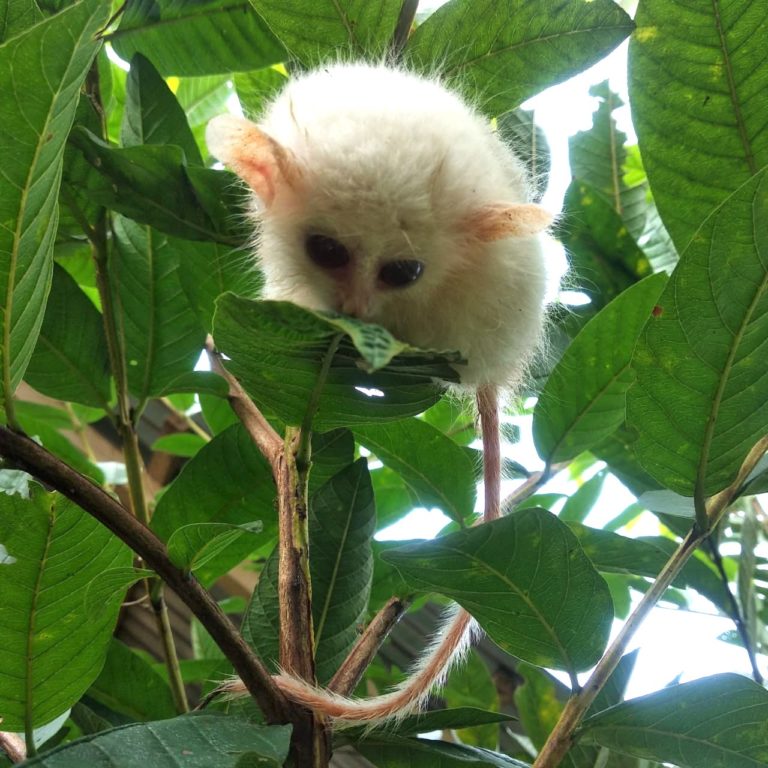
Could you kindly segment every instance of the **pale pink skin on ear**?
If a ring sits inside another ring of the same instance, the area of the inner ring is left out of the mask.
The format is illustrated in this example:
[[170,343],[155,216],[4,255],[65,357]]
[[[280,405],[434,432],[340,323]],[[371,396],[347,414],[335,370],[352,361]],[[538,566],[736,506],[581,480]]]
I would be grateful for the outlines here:
[[552,222],[552,215],[539,205],[528,203],[499,203],[486,206],[472,213],[464,219],[463,224],[467,232],[482,242],[490,242],[511,237],[527,237],[539,234],[548,228]]
[[277,191],[283,186],[295,187],[300,183],[301,173],[295,160],[290,152],[250,121],[230,115],[221,115],[210,121],[206,130],[206,142],[212,154],[228,166],[247,183],[266,208],[274,202]]

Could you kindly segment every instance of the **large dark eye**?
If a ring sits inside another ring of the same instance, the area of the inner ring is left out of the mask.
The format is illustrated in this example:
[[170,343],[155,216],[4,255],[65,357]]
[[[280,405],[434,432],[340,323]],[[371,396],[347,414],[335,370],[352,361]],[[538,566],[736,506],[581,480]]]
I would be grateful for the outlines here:
[[387,287],[396,288],[403,287],[414,282],[422,275],[424,268],[424,264],[417,260],[400,260],[386,263],[381,268],[378,275],[379,281]]
[[350,261],[351,257],[347,248],[342,244],[333,238],[319,234],[311,234],[306,237],[305,244],[306,251],[310,259],[321,268],[331,270],[341,268],[347,265]]

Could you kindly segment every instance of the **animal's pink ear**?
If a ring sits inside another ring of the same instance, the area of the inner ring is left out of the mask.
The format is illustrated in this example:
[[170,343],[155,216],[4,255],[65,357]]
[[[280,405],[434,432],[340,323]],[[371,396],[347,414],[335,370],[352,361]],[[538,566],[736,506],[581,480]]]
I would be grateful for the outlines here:
[[271,204],[278,189],[284,185],[295,187],[301,175],[298,164],[291,153],[250,121],[230,115],[220,115],[209,122],[206,131],[206,142],[212,155],[229,167],[248,184],[266,207]]
[[552,216],[542,207],[534,204],[522,203],[498,203],[484,206],[472,212],[463,219],[463,227],[466,232],[484,242],[488,242],[511,237],[524,237],[536,234],[547,228],[552,222]]

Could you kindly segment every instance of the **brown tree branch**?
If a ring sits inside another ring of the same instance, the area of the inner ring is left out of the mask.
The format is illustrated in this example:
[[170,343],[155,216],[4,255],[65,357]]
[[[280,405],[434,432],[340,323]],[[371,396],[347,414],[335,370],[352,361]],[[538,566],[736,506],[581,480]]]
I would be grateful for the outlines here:
[[407,609],[409,601],[392,596],[371,621],[329,683],[328,688],[335,693],[345,696],[350,695],[357,685],[381,646]]
[[[26,758],[26,748],[22,739],[17,734],[6,732],[0,732],[0,748],[7,756],[11,763],[15,764],[23,762]],[[3,718],[0,718],[1,723]]]
[[235,377],[224,367],[220,354],[216,351],[213,339],[209,336],[206,342],[206,350],[213,370],[224,378],[229,386],[228,399],[234,411],[263,455],[269,462],[276,480],[280,459],[283,453],[283,441],[249,397]]
[[141,557],[179,596],[203,625],[231,663],[269,722],[278,723],[288,722],[295,709],[275,685],[268,671],[246,643],[209,593],[189,574],[176,567],[168,557],[164,543],[149,529],[137,520],[101,488],[74,470],[31,439],[0,425],[0,454],[18,467],[63,494],[104,525]]

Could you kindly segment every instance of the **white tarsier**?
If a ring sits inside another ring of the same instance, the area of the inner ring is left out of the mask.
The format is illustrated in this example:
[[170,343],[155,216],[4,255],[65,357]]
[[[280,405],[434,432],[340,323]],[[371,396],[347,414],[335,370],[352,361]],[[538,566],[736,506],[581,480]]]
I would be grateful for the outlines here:
[[[468,364],[459,368],[462,383],[477,388],[486,445],[499,444],[487,440],[481,393],[495,413],[495,388],[515,384],[541,335],[546,278],[539,236],[551,219],[540,207],[527,202],[527,181],[523,165],[494,132],[489,122],[438,82],[386,66],[339,63],[292,79],[256,124],[233,116],[219,116],[209,124],[206,136],[211,153],[234,170],[253,189],[257,231],[256,250],[265,281],[264,298],[292,301],[308,308],[339,311],[384,326],[397,337],[418,347],[461,351]],[[467,640],[472,619],[460,609],[422,659],[412,677],[390,694],[363,701],[341,698],[284,674],[275,678],[287,696],[342,720],[373,720],[404,713],[420,703]],[[486,466],[486,485],[499,483],[498,446],[490,475]]]

